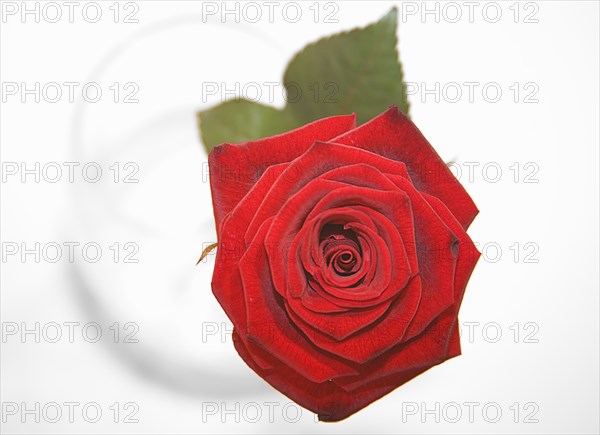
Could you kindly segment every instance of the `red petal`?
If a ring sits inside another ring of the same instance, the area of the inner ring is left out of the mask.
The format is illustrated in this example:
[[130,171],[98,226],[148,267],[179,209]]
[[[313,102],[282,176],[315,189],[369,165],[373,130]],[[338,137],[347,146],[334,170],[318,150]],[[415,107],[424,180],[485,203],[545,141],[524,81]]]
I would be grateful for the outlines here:
[[436,196],[445,203],[464,228],[468,227],[478,212],[474,202],[437,153],[414,124],[397,107],[392,106],[389,110],[357,128],[331,140],[333,142],[359,147],[391,159],[405,163],[411,178],[418,190]]
[[447,354],[450,333],[456,320],[456,315],[454,307],[450,307],[430,324],[426,330],[411,340],[398,345],[363,367],[359,375],[335,379],[334,382],[350,392],[379,379],[399,374],[407,370],[430,367],[438,364],[448,359]]
[[[264,220],[276,214],[288,199],[308,183],[328,171],[350,165],[365,164],[372,166],[384,173],[396,174],[400,176],[406,176],[406,169],[403,163],[388,159],[367,151],[352,147],[332,143],[316,142],[307,152],[292,162],[277,180],[258,208],[248,229],[245,238],[247,242],[251,240]],[[363,184],[369,180],[362,180]]]
[[[464,294],[465,288],[472,273],[481,254],[479,252],[469,236],[463,229],[460,224],[445,205],[437,198],[430,195],[424,194],[424,198],[428,201],[436,212],[446,223],[459,239],[458,254],[455,275],[455,308],[458,313]],[[451,333],[448,346],[448,358],[462,354],[461,353],[459,327],[457,318]]]
[[[268,219],[260,228],[248,251],[240,261],[239,265],[245,294],[247,314],[247,331],[248,339],[257,344],[290,367],[307,378],[315,382],[322,382],[340,376],[357,373],[354,368],[342,360],[325,354],[304,338],[302,334],[295,329],[283,307],[274,288],[270,275],[264,240],[272,219]],[[248,252],[254,253],[249,257]]]
[[[256,203],[266,194],[272,183],[271,179],[277,178],[288,164],[282,164],[269,167],[259,181],[251,189],[244,198],[224,220],[221,226],[223,231],[219,238],[219,245],[211,284],[213,293],[233,324],[235,329],[246,332],[246,306],[238,264],[246,249],[243,239],[245,229],[252,215],[252,210]],[[257,362],[264,368],[270,367],[270,361],[257,358]]]
[[457,315],[466,285],[480,255],[470,238],[457,220],[439,199],[424,194],[423,196],[432,206],[435,211],[455,233],[459,241],[454,284],[455,303],[434,320],[423,332],[408,342],[399,345],[370,364],[361,375],[335,380],[336,383],[350,390],[364,386],[377,379],[401,373],[415,367],[424,367],[437,364],[460,354],[460,342]]
[[243,241],[243,236],[254,206],[266,193],[271,185],[270,178],[278,176],[285,168],[285,164],[270,167],[265,171],[265,175],[253,186],[244,199],[222,223],[223,231],[220,235],[212,281],[212,289],[216,298],[236,328],[242,331],[246,331],[246,310],[243,295],[242,283],[238,268],[239,261],[247,249]]
[[315,344],[322,349],[329,350],[335,355],[339,356],[352,361],[357,361],[359,358],[349,355],[336,352],[333,346],[327,347],[327,343],[338,343],[342,340],[347,340],[349,336],[364,329],[377,320],[386,312],[390,305],[389,301],[364,311],[352,310],[339,314],[320,315],[310,310],[306,309],[298,299],[291,298],[286,301],[286,310],[294,324]]
[[458,242],[454,234],[435,212],[429,204],[410,182],[401,177],[389,175],[389,178],[397,184],[399,188],[409,196],[415,222],[416,246],[422,284],[421,301],[417,312],[410,325],[405,338],[410,339],[418,334],[448,307],[454,303],[454,275],[456,264],[456,254],[453,250]]
[[354,115],[330,117],[315,121],[297,129],[278,135],[253,141],[235,144],[223,144],[214,148],[208,158],[212,198],[217,231],[219,231],[222,220],[235,207],[262,175],[267,168],[272,165],[289,162],[301,155],[317,140],[327,141],[355,127],[356,123]]
[[341,421],[410,380],[427,370],[429,367],[418,368],[405,371],[382,379],[378,379],[351,392],[346,391],[333,382],[314,383],[283,364],[271,370],[264,370],[255,363],[256,352],[247,349],[234,330],[233,337],[234,345],[242,359],[260,376],[282,393],[297,403],[313,412],[317,413],[321,421]]
[[[352,325],[359,331],[350,336],[339,339],[326,330],[319,324],[306,322],[301,318],[292,315],[296,324],[300,327],[314,344],[326,351],[357,363],[367,363],[398,344],[401,340],[416,311],[419,304],[421,288],[419,276],[413,278],[407,287],[391,304],[387,303],[374,309],[389,308],[385,314],[376,313],[381,317],[377,322],[358,329],[357,325]],[[338,314],[339,318],[328,316],[331,322],[330,327],[349,328],[348,315],[354,311],[347,313]],[[371,315],[376,315],[370,310]]]

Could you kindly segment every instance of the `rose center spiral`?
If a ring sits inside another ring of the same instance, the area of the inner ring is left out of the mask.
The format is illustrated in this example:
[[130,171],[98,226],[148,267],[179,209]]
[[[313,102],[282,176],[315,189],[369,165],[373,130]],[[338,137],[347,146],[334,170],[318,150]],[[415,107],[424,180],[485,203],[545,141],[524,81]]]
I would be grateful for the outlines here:
[[346,276],[356,273],[360,268],[362,261],[362,252],[355,233],[351,230],[345,229],[343,224],[328,224],[323,227],[320,237],[320,247],[327,266],[333,270],[337,275]]

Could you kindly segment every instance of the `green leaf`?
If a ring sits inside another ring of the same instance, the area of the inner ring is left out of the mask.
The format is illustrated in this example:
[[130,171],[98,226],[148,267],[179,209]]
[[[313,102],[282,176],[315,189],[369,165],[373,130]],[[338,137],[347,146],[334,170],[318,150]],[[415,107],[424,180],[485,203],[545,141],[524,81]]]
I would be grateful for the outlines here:
[[246,100],[241,99],[228,101],[210,109],[198,113],[198,119],[202,141],[208,153],[217,145],[227,142],[231,143],[248,141],[281,133],[297,127],[296,121],[292,120],[289,113],[267,106]]
[[396,30],[397,26],[397,12],[395,8],[379,21],[362,29],[358,29],[320,40],[308,46],[295,56],[288,66],[284,79],[290,102],[286,108],[292,112],[295,118],[305,123],[324,117],[355,112],[359,123],[365,122],[382,112],[391,105],[396,104],[404,113],[408,113],[408,105],[405,93],[402,69],[398,59]]
[[398,59],[396,30],[397,26],[397,10],[394,8],[378,22],[361,29],[357,29],[325,38],[307,46],[292,59],[287,68],[283,80],[287,95],[287,105],[282,110],[241,99],[226,102],[197,114],[202,140],[208,153],[219,144],[227,142],[231,143],[248,141],[281,133],[323,117],[356,113],[358,123],[363,123],[376,116],[392,105],[396,105],[406,114],[409,110],[401,65]]

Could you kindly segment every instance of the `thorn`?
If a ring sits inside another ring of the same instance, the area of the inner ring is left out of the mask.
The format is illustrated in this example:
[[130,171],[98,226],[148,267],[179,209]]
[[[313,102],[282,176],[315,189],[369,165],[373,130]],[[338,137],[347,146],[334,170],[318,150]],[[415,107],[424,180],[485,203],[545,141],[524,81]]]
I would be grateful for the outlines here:
[[218,243],[213,243],[208,246],[202,251],[201,255],[196,264],[197,265],[211,252],[218,247]]

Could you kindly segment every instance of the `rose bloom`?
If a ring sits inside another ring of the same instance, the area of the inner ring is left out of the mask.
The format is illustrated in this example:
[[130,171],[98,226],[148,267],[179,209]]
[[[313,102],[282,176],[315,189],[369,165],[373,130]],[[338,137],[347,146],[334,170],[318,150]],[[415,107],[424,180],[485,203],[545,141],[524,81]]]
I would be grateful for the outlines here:
[[218,238],[218,248],[212,283],[213,292],[234,326],[233,339],[237,352],[255,372],[282,393],[319,416],[320,421],[337,421],[345,418],[433,366],[461,353],[457,317],[466,284],[480,254],[465,231],[478,212],[471,198],[414,124],[394,106],[379,116],[356,128],[355,115],[328,117],[280,135],[244,143],[223,144],[213,149],[209,156],[210,180]]

